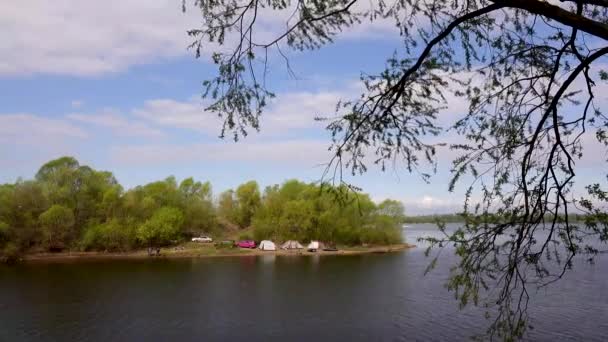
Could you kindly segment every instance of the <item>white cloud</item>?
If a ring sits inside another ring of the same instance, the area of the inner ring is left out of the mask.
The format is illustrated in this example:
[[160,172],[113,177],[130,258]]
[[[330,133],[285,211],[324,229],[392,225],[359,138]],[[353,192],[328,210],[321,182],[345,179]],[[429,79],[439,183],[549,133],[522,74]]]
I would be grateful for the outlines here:
[[254,143],[249,142],[235,143],[229,142],[176,145],[167,144],[161,145],[139,145],[121,146],[113,148],[111,152],[111,158],[116,162],[122,164],[145,165],[162,165],[168,163],[178,163],[185,164],[212,161],[233,161],[250,163],[279,163],[285,165],[299,165],[309,167],[313,167],[328,161],[327,142],[314,140],[289,140],[285,141],[258,142]]
[[419,215],[440,214],[453,213],[463,211],[464,197],[458,198],[446,194],[447,197],[439,198],[426,195],[416,199],[411,199],[411,198],[402,200],[406,209],[406,213],[409,215]]
[[3,171],[0,176],[0,182],[13,181],[19,176],[26,176],[46,161],[64,155],[78,155],[78,148],[88,140],[89,136],[87,132],[75,125],[62,119],[47,118],[27,113],[19,113],[15,114],[0,114],[0,167]]
[[32,144],[38,142],[46,142],[51,143],[60,140],[70,139],[74,138],[81,139],[87,138],[88,134],[81,128],[61,119],[53,119],[25,113],[19,113],[17,114],[0,114],[0,141],[12,143],[19,143]]
[[135,116],[144,119],[159,125],[193,130],[210,134],[219,135],[222,121],[216,116],[210,113],[204,111],[205,105],[201,102],[193,99],[189,101],[179,101],[171,99],[156,99],[146,101],[141,108],[136,108],[131,113]]
[[81,108],[84,104],[84,101],[80,100],[72,100],[70,104],[73,109],[77,109]]
[[[330,116],[334,113],[337,102],[341,99],[351,98],[356,95],[346,89],[338,91],[298,92],[280,94],[272,101],[264,112],[261,119],[261,131],[260,136],[274,136],[288,134],[290,130],[315,128],[321,131],[326,124],[313,119],[319,116]],[[193,130],[215,136],[219,135],[224,120],[213,114],[204,110],[207,106],[204,102],[194,99],[187,101],[179,101],[171,99],[153,99],[145,102],[143,106],[132,111],[133,115],[158,125]]]
[[417,215],[446,214],[460,212],[463,210],[464,196],[459,197],[455,194],[447,194],[441,198],[429,195],[424,195],[414,198],[407,196],[374,196],[373,200],[378,203],[386,199],[395,199],[401,201],[405,208],[406,215],[412,216]]
[[136,136],[149,137],[161,137],[165,135],[161,130],[150,127],[148,124],[138,121],[130,120],[119,114],[108,111],[103,111],[103,112],[91,114],[84,114],[78,113],[68,114],[66,118],[79,122],[108,128],[119,135],[132,137]]
[[[148,63],[185,55],[192,39],[185,34],[187,30],[200,27],[201,19],[199,11],[191,5],[186,13],[182,13],[180,0],[110,0],[104,1],[44,0],[5,1],[0,8],[0,39],[3,43],[0,47],[0,75],[60,74],[82,76],[92,76],[122,71],[133,65]],[[260,41],[269,41],[285,30],[285,20],[290,14],[289,9],[281,13],[266,10],[259,12],[257,36]],[[387,30],[396,31],[394,25],[385,19],[372,23],[366,22],[346,32],[343,38],[359,40],[363,37],[384,37]],[[232,47],[233,36],[227,36],[227,47]]]
[[186,30],[196,25],[197,13],[182,14],[180,2],[168,0],[110,0],[106,1],[38,0],[4,2],[0,10],[0,21],[2,25],[0,36],[3,43],[0,47],[0,74],[25,74],[50,73],[76,75],[98,75],[103,73],[121,71],[129,66],[185,54],[188,41]]
[[323,123],[315,121],[315,117],[330,116],[334,113],[336,105],[340,99],[350,99],[356,95],[345,91],[319,91],[315,92],[299,92],[280,94],[271,103],[269,109],[264,115],[261,122],[262,130],[267,129],[276,134],[289,129],[315,128],[320,129],[324,127]]

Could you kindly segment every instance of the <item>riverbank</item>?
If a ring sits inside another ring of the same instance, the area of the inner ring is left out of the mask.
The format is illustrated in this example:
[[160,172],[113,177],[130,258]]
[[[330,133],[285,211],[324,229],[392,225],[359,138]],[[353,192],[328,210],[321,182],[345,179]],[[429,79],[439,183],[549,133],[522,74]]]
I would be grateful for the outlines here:
[[211,244],[204,244],[189,243],[182,245],[173,247],[161,248],[160,256],[150,257],[146,250],[141,250],[129,252],[71,252],[49,253],[38,253],[23,255],[22,260],[28,262],[55,261],[85,260],[106,259],[151,259],[174,258],[199,258],[222,257],[236,257],[269,255],[292,256],[329,255],[349,255],[399,252],[416,246],[404,243],[400,244],[381,246],[362,246],[344,247],[340,248],[336,251],[324,251],[310,252],[303,250],[293,251],[289,250],[264,251],[257,249],[225,248],[217,248]]

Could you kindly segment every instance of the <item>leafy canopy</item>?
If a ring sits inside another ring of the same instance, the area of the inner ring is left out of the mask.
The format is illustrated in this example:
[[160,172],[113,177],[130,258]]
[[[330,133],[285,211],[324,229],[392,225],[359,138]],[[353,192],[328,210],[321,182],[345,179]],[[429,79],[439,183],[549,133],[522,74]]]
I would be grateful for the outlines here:
[[[225,236],[233,237],[236,230],[253,227],[256,233],[263,232],[264,227],[270,227],[269,234],[280,238],[290,236],[305,240],[322,237],[328,241],[350,244],[369,243],[390,243],[400,241],[400,231],[397,226],[386,227],[386,222],[374,222],[369,220],[376,207],[366,195],[360,193],[362,210],[351,204],[348,214],[326,193],[331,187],[326,186],[324,191],[317,185],[291,181],[283,184],[279,198],[268,190],[263,197],[257,184],[254,180],[239,185],[235,191],[229,189],[214,199],[211,183],[187,178],[179,182],[173,177],[139,186],[125,191],[110,172],[94,170],[70,157],[65,157],[43,164],[36,180],[0,185],[0,260],[16,260],[24,253],[46,250],[128,251],[149,246],[158,246],[178,243],[203,234],[219,239]],[[341,214],[343,218],[340,230],[327,229]],[[275,227],[269,222],[280,222],[280,229],[274,233]],[[341,235],[322,234],[335,231],[349,233]],[[362,222],[373,223],[363,227]],[[350,195],[353,202],[358,197]],[[279,189],[278,185],[269,188]]]
[[183,215],[178,208],[163,207],[154,213],[154,215],[137,229],[137,238],[145,244],[154,246],[170,244],[171,242],[179,237],[179,233],[184,221]]

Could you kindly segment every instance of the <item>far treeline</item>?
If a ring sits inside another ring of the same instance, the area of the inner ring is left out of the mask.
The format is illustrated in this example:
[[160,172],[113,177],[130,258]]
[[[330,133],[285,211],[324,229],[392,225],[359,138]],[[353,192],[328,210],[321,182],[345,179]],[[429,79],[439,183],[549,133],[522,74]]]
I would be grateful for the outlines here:
[[[496,214],[488,213],[481,215],[468,215],[461,213],[456,213],[454,214],[438,214],[414,216],[404,216],[404,223],[414,224],[429,223],[437,224],[452,223],[470,223],[483,224],[481,223],[495,224],[509,222],[509,217],[502,217]],[[569,214],[567,219],[571,222],[583,222],[587,216],[583,214],[578,214]],[[564,222],[565,218],[562,216],[558,216],[557,222]],[[550,220],[552,219],[547,214],[547,219]]]
[[268,186],[262,192],[254,180],[222,193],[214,200],[210,182],[198,182],[189,177],[178,184],[174,176],[125,191],[111,172],[94,170],[71,157],[63,157],[44,164],[37,173],[34,180],[19,180],[14,184],[0,184],[0,255],[7,259],[24,253],[50,251],[128,251],[140,248],[175,244],[197,235],[206,234],[216,237],[248,235],[256,240],[269,239],[280,241],[295,239],[302,241],[319,240],[345,245],[374,244],[389,244],[402,242],[401,229],[404,220],[404,207],[399,201],[386,200],[376,205],[367,194],[351,192],[342,187],[304,183],[296,180],[287,181],[281,185]]

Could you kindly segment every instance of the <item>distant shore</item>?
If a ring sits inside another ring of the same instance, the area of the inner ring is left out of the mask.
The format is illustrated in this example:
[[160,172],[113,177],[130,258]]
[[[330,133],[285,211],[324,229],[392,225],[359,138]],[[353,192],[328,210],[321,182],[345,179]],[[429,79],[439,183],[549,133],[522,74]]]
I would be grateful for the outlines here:
[[185,245],[173,247],[161,248],[160,256],[149,256],[146,250],[141,250],[129,252],[75,252],[41,253],[27,254],[22,257],[22,261],[30,262],[88,260],[117,259],[145,259],[182,258],[236,257],[269,255],[290,256],[335,255],[347,255],[393,253],[416,247],[407,243],[382,246],[357,246],[340,248],[336,251],[326,251],[320,250],[316,252],[309,252],[305,250],[287,250],[265,251],[258,249],[224,248],[216,248],[210,244],[201,244],[197,245],[189,243]]

